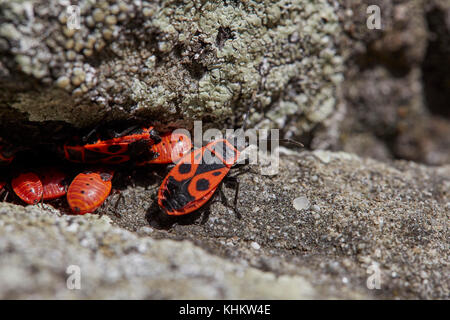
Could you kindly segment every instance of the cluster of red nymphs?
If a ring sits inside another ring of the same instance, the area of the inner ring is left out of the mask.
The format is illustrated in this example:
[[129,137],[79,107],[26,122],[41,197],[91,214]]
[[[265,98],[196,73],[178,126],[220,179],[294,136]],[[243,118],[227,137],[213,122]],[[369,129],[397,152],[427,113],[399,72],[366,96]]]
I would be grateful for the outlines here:
[[[83,164],[96,164],[94,168],[80,173],[70,182],[63,170],[53,167],[47,167],[34,170],[21,170],[11,175],[11,189],[23,201],[29,204],[33,204],[66,196],[70,209],[76,214],[92,213],[105,201],[111,191],[113,178],[115,171],[114,166],[125,163],[138,166],[149,164],[160,164],[177,163],[164,179],[158,193],[158,204],[168,215],[183,215],[196,210],[205,204],[212,196],[221,182],[241,155],[235,145],[224,139],[216,140],[199,149],[193,150],[191,139],[184,134],[168,133],[161,135],[152,127],[141,128],[134,127],[119,133],[115,133],[107,139],[95,133],[93,139],[81,139],[75,138],[58,147],[59,152],[67,161]],[[0,140],[0,164],[8,166],[15,159],[15,150]],[[0,177],[0,192],[8,194],[8,182]]]
[[[56,199],[66,195],[68,204],[74,214],[83,214],[95,211],[106,199],[112,190],[112,179],[115,172],[114,165],[129,164],[137,166],[143,166],[149,164],[167,164],[175,162],[192,149],[192,144],[189,137],[182,134],[168,133],[161,135],[152,127],[143,128],[137,127],[132,127],[120,133],[112,133],[110,138],[101,137],[100,133],[95,133],[92,141],[82,142],[89,139],[73,138],[62,145],[57,147],[58,153],[71,163],[90,164],[91,168],[76,175],[72,181],[68,181],[68,175],[59,167],[46,166],[35,169],[18,169],[11,165],[19,149],[3,141],[0,141],[0,165],[11,170],[0,178],[0,193],[4,194],[3,198],[6,199],[11,190],[24,202],[28,204],[36,204],[42,201],[47,201]],[[7,176],[10,176],[10,188],[7,182]]]

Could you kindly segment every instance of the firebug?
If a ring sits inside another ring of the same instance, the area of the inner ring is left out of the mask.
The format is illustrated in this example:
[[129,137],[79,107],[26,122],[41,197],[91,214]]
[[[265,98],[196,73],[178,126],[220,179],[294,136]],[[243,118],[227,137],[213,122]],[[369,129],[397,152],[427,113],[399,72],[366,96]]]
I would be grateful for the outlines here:
[[192,143],[190,137],[184,134],[178,133],[166,133],[161,136],[161,142],[154,144],[150,147],[151,151],[154,154],[154,158],[150,160],[138,163],[136,165],[155,164],[162,164],[175,163],[184,156],[187,152],[191,151],[192,147]]
[[43,200],[51,200],[59,198],[65,195],[67,190],[67,175],[62,171],[56,168],[49,167],[47,168],[43,168],[38,171],[38,175],[41,180],[43,187],[43,194],[42,196]]
[[[203,206],[213,195],[222,181],[228,174],[232,166],[236,164],[240,156],[242,149],[238,150],[238,138],[236,136],[226,139],[218,139],[211,142],[201,148],[194,150],[190,153],[185,155],[172,169],[164,179],[158,191],[158,205],[169,215],[184,215],[192,212]],[[239,189],[239,183],[236,179],[237,184],[234,202],[234,207],[237,214],[237,204]],[[291,140],[284,140],[298,145],[303,146],[301,143]],[[242,131],[245,131],[245,121]],[[248,110],[245,120],[248,118]]]
[[37,174],[30,172],[21,173],[12,179],[11,184],[13,190],[20,199],[29,204],[35,204],[39,202],[42,198],[43,192],[43,186],[41,181]]
[[193,151],[182,158],[169,173],[162,182],[158,194],[158,204],[168,215],[182,215],[187,214],[196,210],[205,204],[212,196],[219,185],[239,158],[240,153],[231,142],[225,139],[220,139],[209,143],[203,147]]
[[120,164],[131,160],[144,161],[148,159],[152,159],[154,155],[149,148],[152,144],[159,143],[161,139],[156,131],[152,126],[147,128],[134,128],[134,130],[110,139],[103,140],[99,138],[92,142],[84,144],[78,140],[67,142],[63,147],[64,157],[70,161],[80,163],[89,163],[93,164],[97,163],[106,164]]
[[77,175],[69,186],[67,193],[67,201],[72,211],[77,214],[84,214],[89,212],[91,213],[101,206],[111,192],[112,185],[111,181],[115,171],[108,169],[102,168],[90,171],[86,171]]

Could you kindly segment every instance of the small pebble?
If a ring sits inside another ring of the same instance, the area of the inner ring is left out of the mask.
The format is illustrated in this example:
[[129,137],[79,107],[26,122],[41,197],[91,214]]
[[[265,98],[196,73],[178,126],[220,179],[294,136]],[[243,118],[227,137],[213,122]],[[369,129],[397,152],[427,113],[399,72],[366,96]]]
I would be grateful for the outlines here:
[[300,210],[307,209],[310,207],[310,203],[307,197],[303,196],[302,196],[295,198],[293,201],[293,205],[296,210]]
[[153,228],[146,226],[144,226],[139,229],[139,233],[145,234],[149,234],[153,232],[154,230]]
[[251,245],[252,248],[256,250],[259,250],[260,249],[260,245],[256,242],[252,242]]

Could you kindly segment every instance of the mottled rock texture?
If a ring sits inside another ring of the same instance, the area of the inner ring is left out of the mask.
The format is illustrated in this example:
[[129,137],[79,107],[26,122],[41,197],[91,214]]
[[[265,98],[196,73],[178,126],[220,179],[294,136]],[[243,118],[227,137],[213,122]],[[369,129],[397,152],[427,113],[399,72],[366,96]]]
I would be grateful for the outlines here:
[[[250,104],[253,109],[249,122],[259,127],[281,127],[285,136],[300,138],[314,149],[341,149],[380,159],[403,158],[435,165],[449,162],[449,153],[442,150],[450,148],[448,108],[450,63],[449,58],[449,4],[445,1],[325,1],[124,1],[78,1],[80,15],[77,21],[67,10],[70,1],[43,1],[8,1],[1,4],[0,29],[0,117],[6,127],[26,127],[36,135],[45,137],[45,133],[34,128],[44,121],[48,126],[60,121],[77,127],[92,126],[105,119],[145,120],[154,122],[159,127],[192,127],[193,120],[203,120],[207,126],[239,123]],[[370,30],[366,26],[368,5],[378,5],[381,11],[381,30]],[[79,29],[67,28],[73,22],[79,22]],[[8,129],[0,128],[4,136]]]
[[[114,196],[101,211],[107,215],[68,216],[30,206],[25,208],[7,203],[0,204],[0,298],[68,298],[72,297],[99,298],[365,298],[449,299],[449,259],[450,166],[430,168],[409,162],[400,161],[389,164],[359,158],[351,154],[320,151],[296,154],[282,155],[278,176],[260,175],[260,166],[251,166],[252,171],[241,175],[241,189],[239,201],[240,220],[229,206],[217,200],[210,208],[183,218],[167,219],[156,210],[152,197],[159,182],[139,174],[134,177],[136,185],[121,188],[126,201],[114,210]],[[69,291],[66,287],[66,267],[73,264],[80,266],[82,271],[82,290]],[[380,272],[380,289],[368,290],[367,283],[370,268],[378,268]],[[294,208],[293,201],[299,197],[306,197],[310,205],[300,211]],[[225,187],[225,197],[231,200],[234,191]]]
[[[345,81],[343,85],[344,104],[342,108],[345,116],[339,126],[340,130],[335,129],[335,122],[331,126],[335,139],[315,137],[317,146],[348,150],[363,155],[380,159],[401,158],[427,163],[433,165],[450,163],[450,120],[449,116],[450,60],[449,36],[450,32],[450,6],[448,1],[358,1],[345,1],[346,7],[351,10],[342,11],[342,18],[344,33],[340,47],[346,62]],[[383,24],[381,30],[371,30],[366,27],[367,14],[365,9],[369,5],[379,5]]]
[[[249,127],[282,129],[281,136],[299,139],[312,149],[343,150],[350,153],[320,151],[283,155],[278,176],[262,176],[257,165],[242,175],[239,209],[242,216],[240,220],[230,207],[215,201],[209,208],[183,218],[169,219],[160,213],[154,200],[160,181],[149,169],[140,169],[116,185],[126,200],[115,209],[117,195],[111,197],[100,211],[107,215],[102,218],[59,216],[67,211],[63,204],[58,212],[0,203],[0,297],[5,298],[341,298],[400,298],[449,299],[449,193],[450,185],[449,54],[450,6],[447,1],[324,0],[264,1],[78,1],[80,29],[69,29],[66,24],[77,21],[66,11],[69,1],[0,1],[0,138],[19,145],[47,147],[74,134],[76,127],[89,130],[101,123],[116,120],[151,122],[160,129],[172,127],[192,128],[194,120],[203,120],[203,127],[240,127],[244,114],[250,106]],[[80,264],[83,274],[82,291],[66,290],[67,265]],[[368,5],[378,5],[381,11],[382,30],[369,30],[366,25]],[[381,290],[369,290],[365,283],[375,267],[381,271]],[[394,159],[407,159],[437,166],[431,167]],[[234,191],[226,188],[225,195],[231,200]]]
[[[301,1],[262,2],[210,1],[190,1],[97,1],[79,1],[80,15],[80,30],[67,28],[67,23],[71,21],[64,2],[53,1],[7,2],[2,5],[4,21],[0,27],[1,48],[6,54],[1,61],[6,79],[3,83],[3,106],[24,114],[31,121],[61,120],[80,126],[98,121],[106,111],[113,118],[128,118],[135,116],[188,126],[196,119],[219,123],[246,110],[252,94],[256,94],[253,102],[258,110],[254,120],[268,127],[291,121],[292,131],[308,130],[332,114],[336,99],[336,87],[342,79],[342,60],[335,49],[334,36],[340,32],[337,15],[332,5],[323,0],[312,3]],[[17,87],[25,78],[29,82],[39,81],[39,91]],[[304,115],[297,124],[298,115]],[[15,78],[19,70],[22,77]]]
[[[252,299],[270,298],[277,299],[306,299],[319,298],[323,294],[327,297],[333,296],[326,288],[314,288],[305,278],[298,276],[279,276],[240,264],[235,264],[210,254],[187,241],[156,240],[146,237],[141,237],[111,225],[110,220],[105,216],[100,219],[95,215],[90,217],[58,216],[54,213],[33,207],[25,208],[2,204],[0,211],[0,253],[0,298],[5,299],[29,298],[34,299],[48,298],[65,299],[81,298],[86,299],[223,299],[229,298]],[[67,284],[69,277],[73,272],[70,266],[79,267],[81,279],[79,289],[69,290]],[[22,226],[27,225],[26,231]]]

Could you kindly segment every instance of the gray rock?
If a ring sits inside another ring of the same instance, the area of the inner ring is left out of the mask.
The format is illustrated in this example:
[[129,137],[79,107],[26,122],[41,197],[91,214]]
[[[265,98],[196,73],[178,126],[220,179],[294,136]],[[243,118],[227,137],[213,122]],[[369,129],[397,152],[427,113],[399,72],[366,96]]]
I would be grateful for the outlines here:
[[[450,163],[450,127],[448,101],[450,92],[444,87],[444,83],[448,83],[450,75],[450,61],[448,57],[450,24],[448,17],[450,13],[450,2],[441,0],[425,1],[372,1],[355,0],[347,3],[346,10],[339,11],[345,33],[340,42],[341,53],[346,62],[344,81],[342,86],[343,102],[336,110],[341,112],[333,116],[336,121],[328,121],[328,129],[321,133],[317,133],[313,140],[313,146],[322,148],[331,147],[357,153],[362,156],[385,160],[400,158],[436,165]],[[366,27],[367,14],[366,9],[368,5],[377,5],[380,9],[382,26],[381,30],[372,30]]]
[[[152,179],[144,180],[141,175],[134,177],[138,185],[148,184],[147,188],[129,186],[123,193],[126,201],[114,212],[114,198],[100,211],[107,215],[67,216],[30,206],[24,207],[4,203],[0,204],[0,298],[226,298],[358,298],[449,299],[448,240],[448,195],[450,191],[450,166],[428,167],[403,161],[387,164],[344,153],[320,152],[305,152],[298,154],[282,155],[279,174],[272,176],[261,176],[257,165],[252,166],[251,172],[242,174],[239,202],[240,219],[224,204],[215,201],[209,208],[184,217],[169,219],[157,211],[151,198],[159,184]],[[296,211],[292,204],[299,190],[320,208],[320,215],[306,210]],[[66,269],[70,265],[79,265],[82,273],[81,290],[68,290]],[[380,276],[380,289],[369,289],[375,270]],[[225,195],[231,199],[235,191],[225,187]]]
[[[216,124],[236,114],[241,118],[252,98],[256,108],[269,111],[264,119],[259,112],[252,121],[268,127],[281,126],[302,115],[301,124],[307,131],[331,115],[336,101],[335,86],[341,82],[343,60],[339,57],[333,37],[339,33],[338,16],[329,1],[317,0],[314,4],[298,0],[290,4],[251,1],[243,2],[219,2],[187,1],[184,6],[175,2],[141,1],[112,1],[95,3],[84,0],[77,3],[80,8],[79,29],[68,28],[72,15],[66,11],[67,6],[57,1],[10,1],[2,4],[2,18],[6,21],[0,27],[0,47],[6,54],[0,60],[0,68],[6,76],[1,83],[2,93],[10,104],[1,107],[17,113],[26,113],[26,119],[32,121],[63,121],[78,126],[94,124],[107,112],[110,119],[128,119],[135,116],[178,126],[191,127],[193,121],[207,117]],[[32,90],[37,83],[42,90]]]
[[[111,220],[105,216],[100,218],[96,215],[76,216],[62,216],[31,206],[25,208],[9,204],[2,204],[0,208],[0,299],[46,299],[50,298],[65,299],[81,298],[86,299],[163,299],[260,299],[264,298],[279,299],[309,299],[334,296],[324,288],[313,287],[305,277],[293,275],[277,275],[250,267],[245,264],[236,264],[211,254],[187,241],[159,240],[148,238],[141,238],[130,232],[111,225]],[[73,267],[78,268],[80,277],[79,287],[70,286]],[[348,293],[349,298],[360,296]]]
[[[448,1],[376,1],[381,10],[383,30],[367,29],[366,1],[301,1],[260,3],[256,1],[187,1],[185,6],[163,1],[80,1],[80,30],[67,28],[69,18],[61,1],[11,1],[0,3],[0,139],[30,146],[71,135],[73,127],[93,127],[102,120],[146,120],[159,128],[178,127],[192,128],[193,120],[203,120],[205,127],[228,122],[239,123],[248,107],[253,106],[249,124],[262,128],[280,127],[286,137],[308,137],[311,148],[341,150],[348,152],[317,151],[300,153],[285,150],[277,176],[261,176],[260,165],[241,175],[240,220],[230,207],[216,201],[207,209],[179,218],[164,217],[154,200],[160,182],[142,168],[122,190],[125,199],[115,210],[116,194],[98,211],[105,215],[68,216],[46,205],[44,209],[0,203],[0,298],[399,298],[448,299],[449,195],[450,190],[448,91],[439,87],[448,82]],[[68,290],[66,269],[72,264],[81,267],[81,290]],[[433,168],[394,159],[400,157],[438,166]],[[293,204],[300,195],[309,201],[297,211]],[[225,187],[225,194],[231,199],[233,191]]]
[[[79,127],[94,126],[102,120],[124,120],[146,119],[161,129],[180,127],[191,129],[195,120],[203,120],[206,126],[223,125],[224,121],[240,123],[248,106],[254,106],[249,123],[262,128],[282,128],[286,137],[309,137],[312,149],[337,149],[383,160],[402,158],[437,165],[450,162],[450,125],[447,102],[449,98],[446,86],[450,72],[448,57],[449,1],[375,1],[381,10],[382,30],[367,29],[367,1],[309,1],[297,0],[289,2],[229,1],[218,2],[188,1],[182,6],[176,2],[128,0],[103,2],[79,1],[80,15],[80,29],[67,28],[72,19],[63,1],[4,1],[0,6],[0,78],[0,134],[14,136],[10,131],[17,128],[17,136],[25,130],[47,142],[49,138],[41,129],[59,122]],[[50,137],[56,131],[49,126]]]

